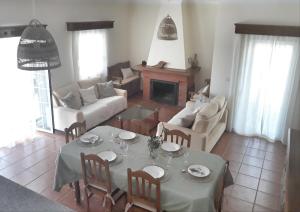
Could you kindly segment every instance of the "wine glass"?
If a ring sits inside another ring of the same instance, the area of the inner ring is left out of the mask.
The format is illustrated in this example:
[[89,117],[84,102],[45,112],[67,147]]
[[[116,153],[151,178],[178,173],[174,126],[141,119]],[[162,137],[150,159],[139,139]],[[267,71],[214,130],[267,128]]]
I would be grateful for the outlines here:
[[120,143],[120,148],[123,156],[126,157],[128,156],[128,149],[129,147],[127,142],[122,140]]
[[184,154],[184,165],[186,168],[189,164],[189,159],[190,153],[187,149],[186,152]]
[[114,148],[116,136],[114,132],[112,132],[110,133],[110,137],[109,141],[111,145],[111,150],[115,149]]
[[173,157],[170,155],[169,154],[167,158],[167,162],[166,167],[168,171],[171,167],[172,165],[172,163]]

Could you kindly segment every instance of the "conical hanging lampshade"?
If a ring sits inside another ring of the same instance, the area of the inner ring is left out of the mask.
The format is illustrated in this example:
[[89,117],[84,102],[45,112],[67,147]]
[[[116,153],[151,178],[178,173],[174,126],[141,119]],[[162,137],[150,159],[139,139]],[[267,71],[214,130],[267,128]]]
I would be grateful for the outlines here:
[[171,17],[170,15],[167,15],[161,22],[159,26],[158,32],[157,35],[158,39],[163,40],[176,40],[178,39],[177,34],[177,29],[175,23]]
[[18,68],[24,70],[32,71],[43,70],[48,70],[56,68],[60,66],[61,64],[57,47],[55,41],[52,36],[41,23],[37,19],[33,19],[25,29],[22,34],[21,37],[18,48],[17,57]]

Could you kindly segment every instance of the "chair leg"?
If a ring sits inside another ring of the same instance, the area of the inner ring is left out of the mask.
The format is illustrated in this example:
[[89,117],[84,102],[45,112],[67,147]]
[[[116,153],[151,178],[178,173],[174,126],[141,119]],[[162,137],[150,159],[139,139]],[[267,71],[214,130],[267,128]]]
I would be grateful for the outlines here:
[[107,198],[106,200],[106,204],[105,207],[106,207],[105,211],[110,212],[112,211],[112,204],[111,200]]
[[86,204],[86,211],[89,212],[89,200],[88,189],[86,188],[84,189]]

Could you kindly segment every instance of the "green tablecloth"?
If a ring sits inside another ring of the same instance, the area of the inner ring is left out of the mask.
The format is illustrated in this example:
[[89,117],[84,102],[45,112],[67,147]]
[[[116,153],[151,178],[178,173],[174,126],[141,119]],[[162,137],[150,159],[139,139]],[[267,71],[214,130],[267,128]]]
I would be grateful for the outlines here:
[[[168,175],[162,180],[161,187],[161,205],[163,210],[170,211],[216,211],[214,201],[219,181],[223,175],[226,162],[219,156],[200,151],[187,150],[190,151],[189,162],[192,164],[199,164],[207,166],[212,172],[211,176],[204,181],[200,181],[191,177],[186,173],[180,172],[184,167],[184,156],[178,157],[172,159],[171,166],[168,171]],[[119,133],[123,130],[107,126],[102,126],[89,131],[94,134],[98,135],[104,140],[99,146],[87,147],[80,145],[76,142],[72,142],[62,147],[58,156],[54,186],[54,190],[59,191],[64,185],[81,179],[81,172],[80,153],[83,152],[86,154],[96,154],[102,151],[114,148],[118,154],[118,147],[110,142],[112,132]],[[123,190],[127,191],[127,167],[136,170],[141,169],[145,166],[154,163],[149,156],[147,144],[148,137],[139,134],[133,143],[129,145],[128,156],[111,165],[110,169],[113,184]],[[167,157],[160,155],[154,162],[163,167],[166,165]]]

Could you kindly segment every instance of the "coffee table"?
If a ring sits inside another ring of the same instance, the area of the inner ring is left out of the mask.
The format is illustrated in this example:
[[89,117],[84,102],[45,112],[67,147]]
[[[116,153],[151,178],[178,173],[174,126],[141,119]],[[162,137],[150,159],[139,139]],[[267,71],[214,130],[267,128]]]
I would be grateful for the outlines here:
[[138,127],[137,133],[148,135],[149,135],[151,130],[156,127],[159,122],[159,108],[154,108],[147,106],[140,105],[136,105],[134,106],[129,108],[122,112],[116,116],[119,121],[121,130],[122,129],[124,129],[124,124],[126,123],[130,131],[134,131],[132,127],[135,123]]

